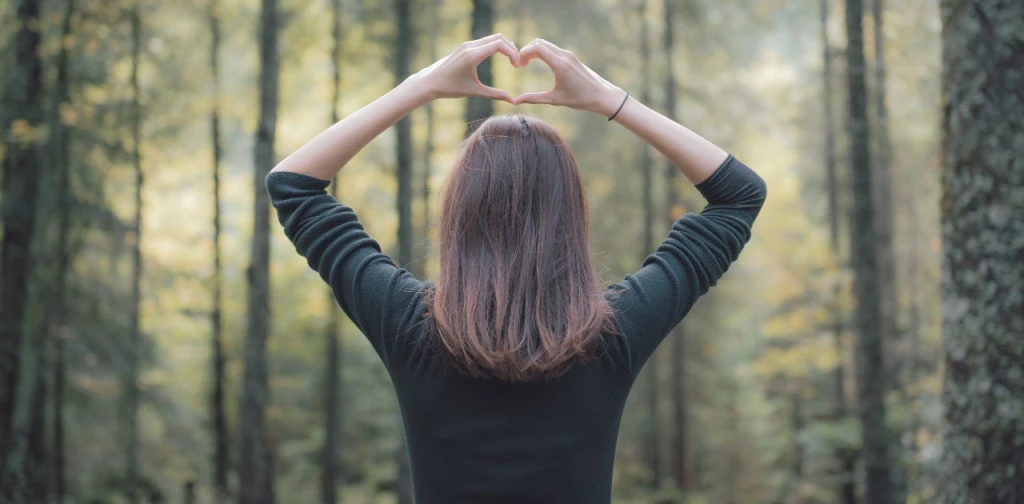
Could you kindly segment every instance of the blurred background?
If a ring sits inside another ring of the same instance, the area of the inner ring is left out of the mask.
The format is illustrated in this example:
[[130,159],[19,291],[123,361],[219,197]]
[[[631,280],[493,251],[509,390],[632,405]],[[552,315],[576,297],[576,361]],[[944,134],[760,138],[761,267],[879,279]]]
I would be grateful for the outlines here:
[[[741,258],[664,343],[635,385],[622,422],[614,475],[614,502],[783,503],[928,502],[936,497],[941,479],[942,384],[940,15],[937,0],[566,0],[20,0],[0,3],[0,86],[4,86],[3,269],[0,302],[0,443],[9,502],[125,503],[170,502],[401,503],[411,502],[398,409],[388,375],[365,339],[336,307],[326,288],[287,241],[268,205],[262,178],[272,165],[323,129],[467,40],[500,31],[521,46],[540,36],[574,51],[596,72],[733,153],[767,179],[770,195]],[[592,223],[591,253],[606,284],[634,271],[664,237],[672,220],[703,205],[698,193],[637,138],[597,115],[565,109],[468,100],[440,100],[416,112],[370,145],[342,171],[334,189],[394,260],[424,278],[436,273],[436,196],[472,122],[494,113],[527,113],[550,121],[571,142],[586,178]],[[550,89],[554,79],[539,60],[518,72],[499,56],[481,66],[480,79],[515,94]]]

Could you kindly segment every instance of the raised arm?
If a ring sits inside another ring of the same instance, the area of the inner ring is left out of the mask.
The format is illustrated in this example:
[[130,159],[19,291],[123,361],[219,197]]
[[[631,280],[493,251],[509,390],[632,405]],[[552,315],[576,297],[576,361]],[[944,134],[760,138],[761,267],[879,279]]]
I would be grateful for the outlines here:
[[514,103],[539,103],[561,105],[597,113],[610,117],[640,137],[668,158],[697,188],[709,203],[700,214],[688,214],[674,222],[668,235],[655,252],[647,257],[639,270],[608,289],[613,293],[618,326],[625,336],[630,372],[634,376],[672,328],[679,323],[699,297],[708,291],[726,271],[750,238],[752,225],[766,198],[765,182],[745,165],[709,141],[639,102],[589,69],[572,53],[539,38],[520,51],[520,64],[524,65],[537,57],[550,66],[555,75],[555,87],[547,92],[523,94],[515,99]]
[[505,54],[515,66],[518,61],[518,53],[515,46],[501,34],[495,34],[481,39],[464,43],[453,53],[408,78],[386,94],[325,130],[278,164],[272,171],[294,172],[328,181],[349,161],[371,141],[412,111],[434,99],[441,98],[476,96],[512,102],[512,98],[506,92],[485,86],[477,79],[476,68],[485,59],[497,53]]
[[367,338],[386,365],[390,366],[390,355],[403,331],[416,321],[415,311],[423,285],[406,270],[398,267],[365,231],[352,208],[341,204],[325,191],[330,179],[366,145],[393,124],[419,106],[434,98],[468,96],[480,96],[511,101],[511,97],[504,92],[482,85],[476,77],[476,66],[484,59],[499,52],[506,54],[514,63],[519,59],[515,47],[500,34],[466,43],[451,55],[410,77],[390,92],[326,130],[277,165],[267,177],[267,188],[285,233],[308,263],[330,286],[340,306]]

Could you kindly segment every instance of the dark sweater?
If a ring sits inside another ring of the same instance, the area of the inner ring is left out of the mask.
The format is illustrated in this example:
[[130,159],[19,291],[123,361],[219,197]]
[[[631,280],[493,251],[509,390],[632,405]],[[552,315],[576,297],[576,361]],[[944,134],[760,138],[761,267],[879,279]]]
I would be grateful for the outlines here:
[[751,227],[767,195],[764,180],[732,156],[697,188],[709,203],[700,214],[687,214],[674,223],[667,237],[636,272],[609,287],[617,326],[623,337],[610,340],[595,360],[577,366],[552,383],[513,384],[462,377],[418,342],[421,336],[425,284],[395,264],[366,233],[352,209],[341,204],[324,190],[330,182],[295,173],[273,172],[267,177],[267,187],[288,239],[332,288],[343,310],[367,338],[388,369],[397,395],[407,438],[417,504],[480,503],[605,503],[610,502],[613,464],[620,421],[627,395],[644,362],[693,305],[725,272],[751,236]]

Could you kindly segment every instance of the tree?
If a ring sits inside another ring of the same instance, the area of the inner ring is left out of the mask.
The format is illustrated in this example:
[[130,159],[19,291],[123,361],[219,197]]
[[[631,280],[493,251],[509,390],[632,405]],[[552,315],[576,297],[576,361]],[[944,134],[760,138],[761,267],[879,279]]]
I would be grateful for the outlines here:
[[1021,343],[1024,314],[1024,222],[1019,217],[1024,211],[1020,188],[1024,185],[1024,160],[1020,156],[1024,127],[1024,75],[1020,70],[1024,61],[1024,4],[997,0],[943,0],[942,5],[943,115],[942,120],[943,168],[942,175],[943,303],[943,336],[946,373],[943,388],[946,426],[942,454],[944,484],[939,501],[951,504],[1020,502],[1024,497],[1024,394],[1024,347]]
[[[883,342],[893,342],[897,334],[898,305],[896,257],[894,247],[893,227],[894,223],[892,192],[891,142],[886,94],[886,76],[884,24],[884,0],[872,0],[871,5],[873,23],[874,69],[874,105],[876,121],[875,142],[875,154],[872,167],[874,171],[873,175],[875,215],[875,227],[878,283],[879,293],[881,336]],[[889,364],[890,370],[900,364],[896,362]]]
[[[838,179],[835,144],[833,100],[832,50],[829,43],[827,26],[829,17],[829,5],[831,0],[820,0],[823,71],[823,93],[825,160],[827,184],[829,233],[832,252],[838,257],[841,253],[840,246],[840,219]],[[835,370],[833,372],[834,401],[833,420],[837,422],[845,421],[849,410],[846,397],[846,376],[843,337],[843,312],[839,305],[840,287],[837,283],[833,293],[831,316],[832,320],[833,346],[838,357]],[[856,453],[847,446],[837,446],[835,456],[840,465],[839,488],[839,499],[842,504],[856,504]]]
[[[482,38],[493,33],[494,19],[494,0],[473,0],[471,34],[470,39],[474,40]],[[467,101],[465,120],[467,124],[467,136],[484,120],[494,114],[494,105],[492,100],[478,97],[469,97]],[[480,80],[485,86],[493,86],[494,82],[492,70],[491,58],[487,58],[478,65],[477,73]]]
[[142,275],[143,271],[142,245],[143,201],[144,175],[141,154],[141,104],[138,77],[141,47],[141,17],[139,0],[132,3],[130,15],[132,47],[131,55],[130,85],[132,90],[131,109],[131,129],[132,141],[131,156],[135,174],[133,227],[134,237],[132,244],[132,285],[129,336],[131,340],[128,351],[128,365],[123,392],[124,396],[126,445],[126,490],[129,503],[133,504],[138,501],[138,469],[139,445],[138,422],[139,398],[139,366],[142,338],[140,323]]
[[269,284],[269,196],[265,188],[265,180],[274,163],[274,147],[278,102],[279,63],[278,56],[278,11],[277,0],[262,0],[260,19],[259,53],[260,57],[260,114],[254,149],[254,223],[250,264],[248,272],[248,328],[245,352],[245,365],[240,413],[239,441],[240,445],[239,470],[239,504],[273,504],[273,443],[265,428],[265,409],[269,393],[266,345],[269,334],[269,313],[270,307]]
[[[684,366],[685,358],[685,341],[682,325],[678,325],[672,336],[671,369],[671,388],[673,412],[672,472],[676,485],[685,491],[692,491],[692,484],[687,456],[688,448],[687,403]],[[677,119],[676,83],[674,69],[674,0],[664,0],[665,11],[663,47],[666,69],[665,84],[666,116],[673,120]],[[666,205],[669,211],[669,223],[682,216],[677,186],[678,180],[677,168],[667,159],[666,164],[666,186],[667,194]]]
[[850,151],[853,204],[851,232],[851,256],[854,269],[855,325],[858,335],[857,364],[858,401],[861,424],[867,502],[874,504],[889,504],[892,500],[885,403],[886,380],[882,360],[882,339],[878,290],[876,243],[874,231],[874,212],[869,123],[867,119],[867,100],[862,23],[863,11],[861,0],[846,0],[847,63]]
[[[6,461],[11,440],[11,413],[14,409],[21,349],[23,321],[25,314],[31,260],[30,245],[35,224],[37,189],[42,171],[42,154],[37,144],[44,119],[43,114],[42,77],[43,67],[39,52],[41,35],[39,30],[29,28],[39,24],[42,1],[37,0],[20,0],[15,4],[18,27],[12,42],[15,61],[8,78],[4,103],[3,139],[6,156],[3,160],[3,204],[0,208],[3,232],[0,248],[0,359],[0,453]],[[0,461],[0,470],[6,463]]]
[[[52,307],[49,335],[53,350],[51,407],[52,423],[50,461],[49,471],[51,475],[52,496],[54,504],[63,504],[66,493],[64,404],[65,386],[65,335],[68,329],[67,288],[71,250],[69,244],[71,197],[70,169],[70,152],[72,128],[64,123],[60,115],[61,108],[70,104],[70,88],[68,72],[68,44],[61,44],[56,60],[56,73],[50,122],[53,136],[54,154],[51,165],[57,179],[57,221],[55,225],[57,234],[54,297],[55,303]],[[71,33],[71,23],[76,7],[76,0],[67,0],[61,30],[61,40],[67,40]]]
[[[337,500],[337,486],[340,463],[338,453],[341,430],[339,396],[341,392],[341,387],[339,331],[341,323],[341,311],[331,290],[327,288],[326,295],[328,306],[328,319],[324,333],[326,357],[324,377],[324,440],[322,448],[321,489],[321,501],[325,504],[334,504]],[[342,9],[341,0],[331,0],[331,30],[333,41],[331,56],[333,74],[332,85],[333,91],[331,113],[331,124],[339,122],[339,111],[341,95],[342,21]],[[335,197],[339,197],[338,175],[335,176],[331,186]]]
[[[661,478],[660,447],[658,413],[659,396],[657,359],[652,358],[646,363],[648,414],[647,438],[645,442],[646,458],[651,477],[651,487],[660,488]],[[641,264],[654,250],[653,162],[648,143],[641,141],[639,161],[643,179],[644,228],[641,255]],[[640,101],[646,104],[651,102],[650,82],[650,56],[649,29],[646,17],[648,0],[640,0],[637,5],[637,14],[640,26],[639,34],[641,67],[641,76]]]
[[[398,220],[398,262],[400,267],[407,267],[412,261],[413,238],[412,231],[412,172],[413,154],[411,118],[407,116],[398,121],[395,127],[396,137],[396,176],[398,184],[397,202]],[[395,63],[394,72],[396,85],[405,80],[410,74],[414,37],[411,15],[411,0],[395,0],[396,30]],[[396,456],[399,468],[397,482],[399,504],[413,503],[411,471],[403,432]]]
[[210,125],[212,160],[212,183],[213,187],[212,200],[214,212],[213,221],[213,278],[211,324],[211,360],[212,368],[210,404],[214,445],[212,464],[214,471],[214,486],[217,497],[222,502],[228,499],[229,438],[225,410],[225,360],[223,332],[221,231],[221,202],[220,168],[222,153],[220,138],[220,115],[219,108],[220,94],[218,57],[221,41],[218,0],[210,0],[208,7],[208,18],[211,40],[209,63],[214,95],[210,112]]

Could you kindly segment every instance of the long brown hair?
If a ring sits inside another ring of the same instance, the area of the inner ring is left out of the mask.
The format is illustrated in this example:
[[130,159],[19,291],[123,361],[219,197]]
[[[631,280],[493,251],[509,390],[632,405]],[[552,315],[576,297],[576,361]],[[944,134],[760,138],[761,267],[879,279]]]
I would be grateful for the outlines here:
[[588,243],[589,224],[585,188],[577,162],[569,146],[553,128],[542,120],[521,116],[494,116],[483,122],[468,139],[442,191],[439,224],[440,271],[427,293],[427,335],[442,346],[450,361],[460,370],[476,377],[493,377],[505,382],[521,382],[558,377],[576,363],[592,359],[604,335],[615,334],[611,310],[589,258]]

